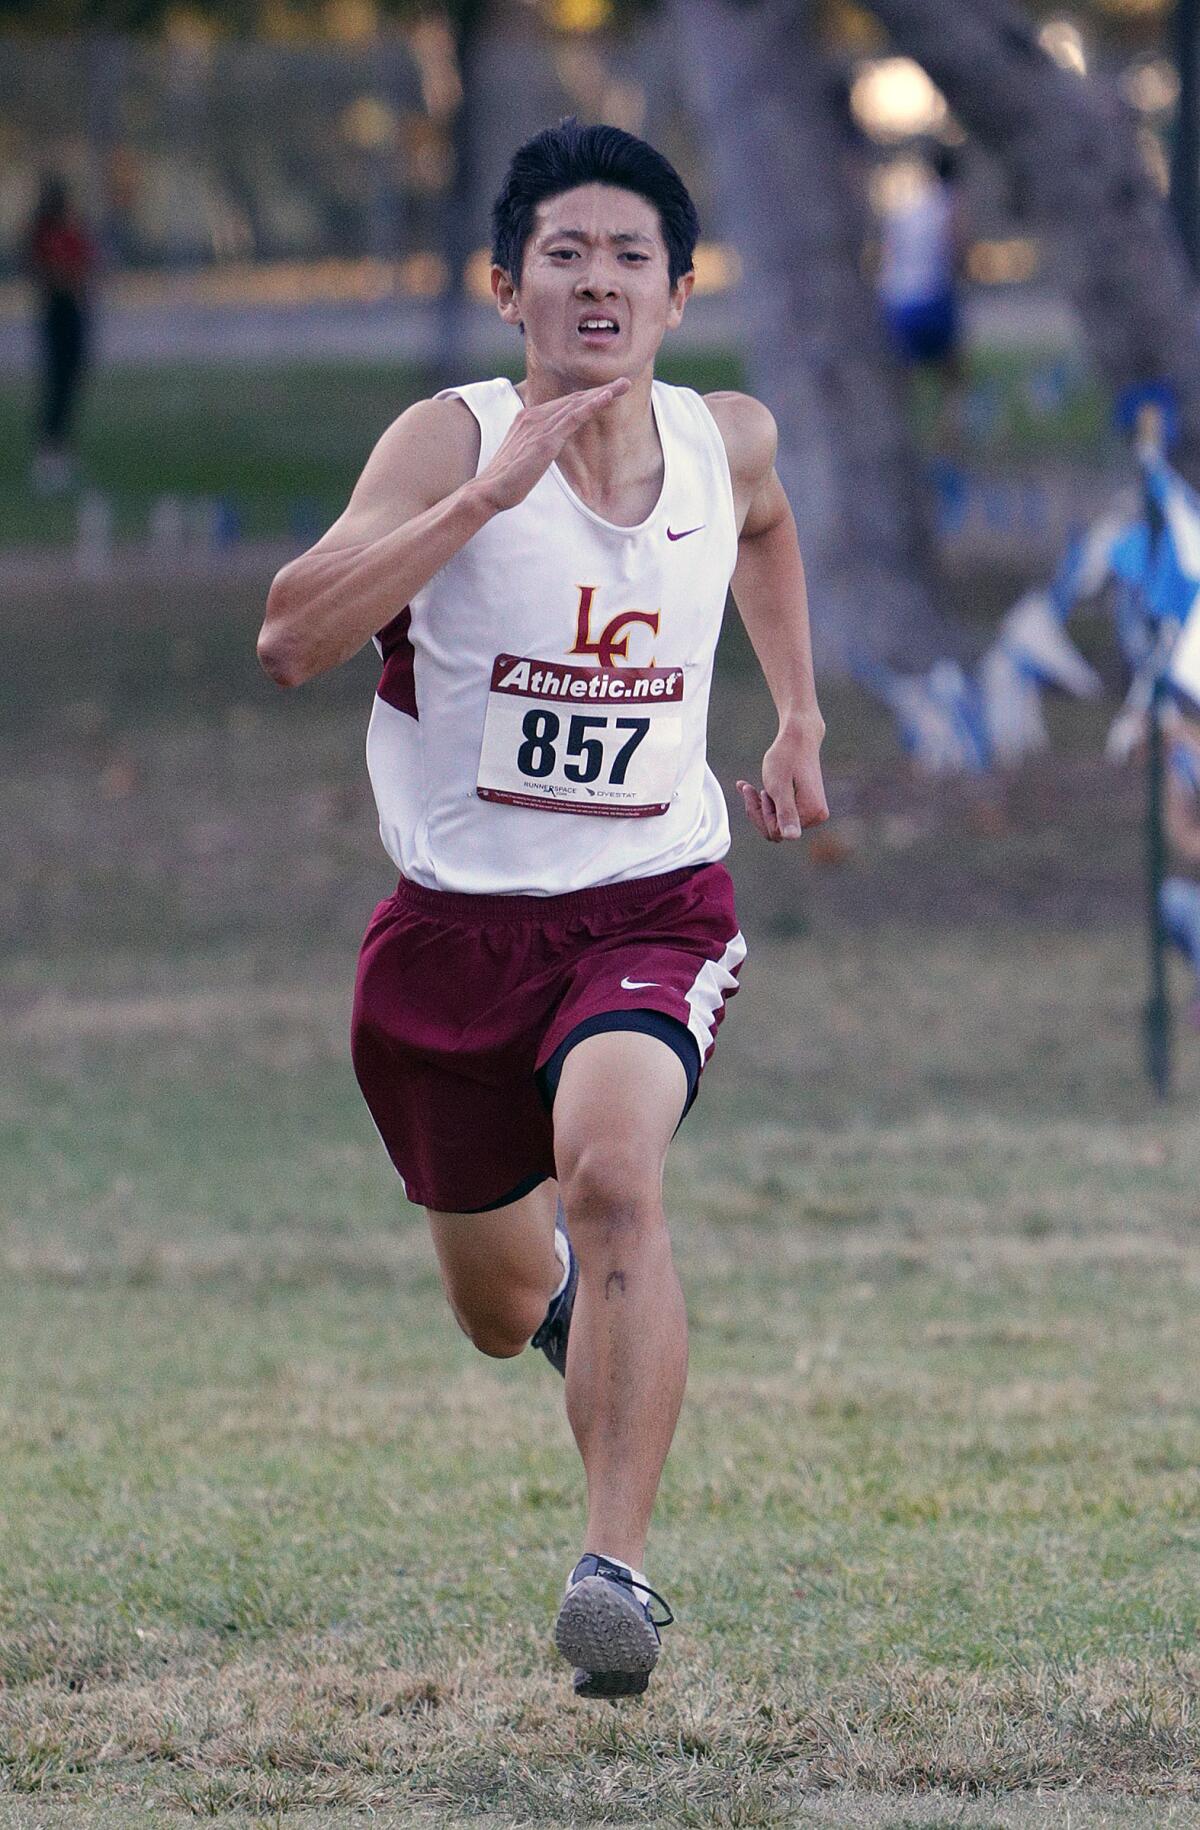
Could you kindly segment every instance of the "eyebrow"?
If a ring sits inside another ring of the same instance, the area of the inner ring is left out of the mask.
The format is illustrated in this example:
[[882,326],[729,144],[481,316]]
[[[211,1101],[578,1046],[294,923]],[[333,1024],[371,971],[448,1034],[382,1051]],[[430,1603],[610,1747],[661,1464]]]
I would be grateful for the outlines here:
[[[564,239],[587,243],[592,239],[588,233],[579,228],[553,228],[543,232],[539,238],[542,243],[555,239]],[[653,238],[642,232],[627,231],[614,233],[604,238],[616,243],[628,243],[639,242],[653,247]]]

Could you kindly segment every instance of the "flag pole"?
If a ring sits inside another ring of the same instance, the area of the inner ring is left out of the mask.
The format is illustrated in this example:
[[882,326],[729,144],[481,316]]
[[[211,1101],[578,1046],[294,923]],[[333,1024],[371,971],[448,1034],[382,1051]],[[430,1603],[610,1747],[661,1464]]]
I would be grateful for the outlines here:
[[1146,884],[1148,900],[1149,938],[1149,991],[1145,1011],[1146,1072],[1159,1099],[1169,1096],[1171,1075],[1171,1022],[1167,978],[1167,941],[1162,910],[1162,887],[1165,876],[1166,856],[1163,815],[1164,761],[1162,710],[1166,684],[1160,671],[1153,681],[1148,711],[1147,752]]
[[[1145,871],[1148,925],[1149,987],[1144,1014],[1145,1067],[1148,1078],[1160,1100],[1169,1096],[1171,1075],[1171,1020],[1167,976],[1167,939],[1162,909],[1162,888],[1166,873],[1166,846],[1164,826],[1164,754],[1162,713],[1166,692],[1164,673],[1166,658],[1161,652],[1156,658],[1147,711],[1146,754],[1147,782],[1145,832]],[[1138,415],[1137,446],[1144,463],[1163,453],[1166,431],[1161,405],[1146,403]],[[1162,512],[1149,484],[1147,467],[1145,489],[1146,519],[1151,538],[1151,553],[1165,534]]]

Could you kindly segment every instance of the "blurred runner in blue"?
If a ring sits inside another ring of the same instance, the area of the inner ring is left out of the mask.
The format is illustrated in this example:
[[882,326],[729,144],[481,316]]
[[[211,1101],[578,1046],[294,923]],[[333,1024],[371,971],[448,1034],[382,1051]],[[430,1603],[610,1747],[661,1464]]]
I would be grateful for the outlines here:
[[929,365],[939,372],[944,391],[942,411],[948,432],[965,382],[965,369],[961,354],[961,315],[957,290],[965,249],[958,154],[951,147],[939,146],[930,154],[927,180],[895,197],[888,205],[883,222],[879,291],[885,317],[898,353],[909,365]]

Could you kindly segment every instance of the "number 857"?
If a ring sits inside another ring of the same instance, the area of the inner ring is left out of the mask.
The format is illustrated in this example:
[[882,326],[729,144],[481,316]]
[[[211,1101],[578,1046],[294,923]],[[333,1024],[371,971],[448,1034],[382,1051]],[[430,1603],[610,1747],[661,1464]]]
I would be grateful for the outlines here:
[[[572,713],[569,720],[561,774],[567,780],[582,784],[595,782],[600,777],[604,763],[604,747],[601,737],[588,734],[593,731],[607,731],[610,722],[606,715]],[[557,745],[562,729],[562,719],[553,711],[535,708],[526,713],[521,728],[525,740],[518,749],[517,766],[526,776],[543,780],[553,773],[559,760]],[[645,717],[617,717],[614,730],[630,733],[616,753],[607,777],[608,785],[623,785],[631,759],[649,730],[650,720]]]

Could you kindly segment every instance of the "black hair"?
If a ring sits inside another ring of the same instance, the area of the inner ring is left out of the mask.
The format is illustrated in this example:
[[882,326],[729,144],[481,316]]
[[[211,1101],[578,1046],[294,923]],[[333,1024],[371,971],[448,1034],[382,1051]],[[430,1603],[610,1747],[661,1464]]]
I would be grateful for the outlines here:
[[634,192],[656,206],[667,251],[670,285],[691,270],[699,226],[696,209],[688,190],[670,162],[646,142],[612,125],[581,126],[576,117],[566,117],[555,127],[544,129],[517,149],[492,209],[492,260],[518,284],[537,206],[546,199],[588,183],[606,184]]

